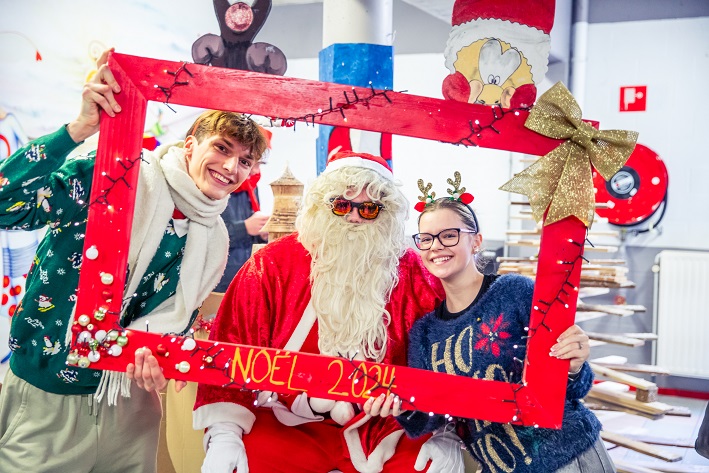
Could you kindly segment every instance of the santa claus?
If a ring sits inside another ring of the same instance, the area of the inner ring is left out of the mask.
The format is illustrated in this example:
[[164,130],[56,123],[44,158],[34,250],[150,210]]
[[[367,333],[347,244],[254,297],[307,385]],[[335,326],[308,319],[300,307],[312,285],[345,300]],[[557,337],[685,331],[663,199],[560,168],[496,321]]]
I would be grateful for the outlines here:
[[[335,154],[307,193],[296,223],[297,233],[280,238],[256,253],[235,277],[216,316],[210,338],[214,340],[405,365],[409,329],[415,320],[431,310],[441,301],[443,293],[438,281],[425,271],[417,254],[406,246],[403,224],[408,214],[408,202],[395,183],[391,169],[382,157],[349,151]],[[195,429],[207,429],[203,443],[208,451],[201,471],[227,473],[236,468],[238,473],[338,471],[345,473],[424,471],[457,471],[462,468],[461,447],[445,435],[413,440],[406,437],[394,419],[366,416],[359,405],[309,397],[304,393],[298,396],[282,396],[269,392],[254,393],[200,384],[193,419]]]

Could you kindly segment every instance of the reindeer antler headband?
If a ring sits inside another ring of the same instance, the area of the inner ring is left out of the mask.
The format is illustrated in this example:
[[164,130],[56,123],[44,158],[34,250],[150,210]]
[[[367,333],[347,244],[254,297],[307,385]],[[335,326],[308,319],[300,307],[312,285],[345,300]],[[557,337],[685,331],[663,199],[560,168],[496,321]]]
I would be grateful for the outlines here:
[[[466,191],[466,187],[460,187],[461,180],[461,176],[459,172],[455,170],[454,175],[454,179],[448,178],[447,183],[453,187],[446,190],[449,195],[449,199],[459,201],[467,206],[474,201],[474,196]],[[435,192],[431,192],[432,184],[428,183],[425,187],[423,179],[418,179],[418,186],[423,195],[418,197],[419,202],[414,207],[418,212],[423,212],[426,207],[434,202],[436,194]]]

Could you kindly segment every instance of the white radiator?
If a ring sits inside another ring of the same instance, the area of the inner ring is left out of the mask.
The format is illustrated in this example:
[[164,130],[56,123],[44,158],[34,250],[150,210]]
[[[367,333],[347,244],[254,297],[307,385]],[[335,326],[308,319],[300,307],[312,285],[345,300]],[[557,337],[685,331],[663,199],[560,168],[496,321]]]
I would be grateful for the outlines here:
[[655,275],[654,323],[658,339],[656,343],[656,364],[668,369],[674,375],[709,378],[709,252],[671,251],[666,250],[659,253],[655,259],[659,268]]

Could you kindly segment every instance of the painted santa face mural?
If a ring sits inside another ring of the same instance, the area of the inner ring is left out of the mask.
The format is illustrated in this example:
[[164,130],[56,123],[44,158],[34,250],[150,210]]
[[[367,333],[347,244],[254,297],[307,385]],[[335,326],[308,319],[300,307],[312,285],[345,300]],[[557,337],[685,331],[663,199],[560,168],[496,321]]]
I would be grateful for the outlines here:
[[[511,100],[517,89],[525,85],[533,84],[531,69],[525,57],[516,49],[511,47],[508,43],[492,38],[477,41],[459,52],[457,63],[461,69],[465,69],[467,64],[473,67],[468,67],[470,91],[468,102],[486,105],[500,105],[505,108],[510,108]],[[477,57],[477,61],[469,59],[470,56]]]
[[550,47],[549,33],[553,24],[555,0],[537,0],[525,2],[510,0],[457,0],[454,5],[451,31],[445,52],[446,65],[451,72],[444,81],[442,89],[445,99],[509,108],[532,106],[536,98],[536,85],[543,79],[546,72]]

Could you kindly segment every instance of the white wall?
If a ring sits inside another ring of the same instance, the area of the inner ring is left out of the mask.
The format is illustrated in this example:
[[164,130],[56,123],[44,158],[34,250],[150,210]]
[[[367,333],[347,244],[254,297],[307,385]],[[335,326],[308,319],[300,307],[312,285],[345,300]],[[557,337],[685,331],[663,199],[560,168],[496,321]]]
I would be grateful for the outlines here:
[[[450,187],[446,181],[456,169],[461,172],[462,184],[475,198],[472,206],[478,215],[484,239],[504,240],[504,233],[507,227],[507,204],[510,194],[497,189],[509,179],[510,159],[511,153],[490,149],[456,146],[433,141],[402,137],[395,137],[393,144],[394,170],[396,177],[402,181],[405,193],[413,205],[420,194],[417,184],[418,178],[432,183],[437,197],[448,196],[446,190]],[[394,56],[394,90],[406,90],[412,94],[438,98],[442,98],[441,85],[448,72],[444,65],[443,54]],[[416,220],[419,214],[413,209],[407,228],[410,234],[416,233]]]
[[[709,250],[709,219],[704,208],[709,199],[709,166],[703,141],[708,123],[703,110],[709,102],[703,80],[709,73],[709,18],[598,24],[590,24],[584,117],[600,120],[603,129],[621,128],[639,130],[640,142],[657,151],[669,167],[670,197],[662,233],[633,238],[628,244]],[[124,0],[116,3],[105,0],[0,1],[0,107],[16,115],[28,136],[39,136],[72,119],[78,110],[81,85],[93,66],[89,52],[94,46],[115,46],[118,52],[158,58],[191,61],[191,44],[202,34],[219,32],[210,0]],[[394,141],[395,172],[413,204],[418,194],[416,182],[421,177],[433,183],[438,195],[445,195],[446,180],[455,169],[462,172],[464,185],[477,197],[473,205],[479,213],[486,239],[503,240],[507,221],[509,195],[496,190],[509,177],[511,153],[459,147],[428,141],[397,137]],[[271,163],[264,167],[261,192],[266,210],[273,199],[267,184],[279,177],[287,161],[295,175],[307,184],[315,175],[314,164],[316,129],[299,124],[295,133],[292,129],[276,130]],[[440,98],[440,85],[445,73],[442,54],[395,55],[394,90]],[[180,108],[176,115],[160,104],[149,105],[148,126],[156,120],[158,110],[163,110],[162,124],[169,129],[163,141],[180,138],[199,110]],[[648,112],[618,113],[619,86],[648,84]],[[290,60],[287,76],[317,79],[317,59]],[[35,46],[44,58],[39,63],[34,60]],[[415,233],[414,214],[406,231]]]
[[[0,107],[16,115],[30,138],[50,132],[73,118],[78,110],[81,88],[86,76],[94,68],[89,49],[101,50],[105,46],[114,46],[118,52],[181,61],[191,61],[190,49],[193,41],[202,34],[219,32],[210,0],[184,0],[148,2],[129,0],[118,3],[101,0],[60,0],[52,2],[0,0],[0,31],[19,31],[22,35],[0,34]],[[412,204],[418,195],[417,179],[422,178],[433,183],[438,195],[446,195],[446,180],[456,169],[462,172],[464,186],[476,197],[473,207],[478,211],[486,239],[502,240],[506,224],[506,193],[496,190],[509,175],[509,153],[489,150],[458,147],[425,140],[396,137],[393,144],[395,172]],[[263,167],[260,189],[264,211],[271,209],[273,198],[268,184],[278,178],[288,164],[295,176],[307,185],[315,176],[315,141],[318,130],[298,123],[295,133],[292,128],[274,130],[273,149],[269,164]],[[395,55],[394,90],[404,90],[417,95],[441,97],[440,87],[446,72],[442,54]],[[177,115],[161,104],[151,103],[148,110],[147,127],[156,121],[159,109],[163,112],[161,123],[167,130],[162,142],[180,139],[200,110],[176,106]],[[314,59],[289,60],[287,76],[308,79],[318,79],[318,60]],[[406,232],[415,233],[417,212],[413,211]],[[35,46],[44,58],[39,63],[34,60]]]
[[[700,18],[595,24],[589,26],[587,73],[584,116],[601,121],[601,129],[630,129],[640,132],[639,141],[659,154],[668,168],[669,180],[668,210],[662,222],[662,233],[646,234],[628,241],[630,245],[709,250],[709,212],[706,207],[709,200],[709,162],[706,142],[709,124],[706,114],[709,96],[706,80],[709,74],[709,17]],[[619,92],[620,86],[647,85],[647,112],[619,112]]]
[[[456,169],[462,173],[462,185],[476,197],[472,205],[476,209],[486,239],[502,240],[507,226],[506,206],[509,193],[497,190],[509,177],[510,153],[487,149],[459,147],[434,141],[395,136],[393,141],[394,171],[396,178],[401,181],[403,191],[413,205],[407,226],[407,234],[416,233],[416,221],[418,214],[413,208],[420,193],[417,182],[420,178],[432,183],[437,196],[445,196],[448,186],[446,181]],[[274,129],[273,148],[268,165],[262,167],[262,183],[267,184],[278,178],[287,164],[296,177],[307,185],[315,176],[315,141],[318,131],[299,123],[295,134],[292,129]],[[442,55],[395,55],[394,68],[394,90],[399,91],[405,90],[412,94],[439,98],[442,80],[447,74]],[[318,68],[317,60],[298,60],[289,62],[288,76],[317,80]],[[269,188],[260,185],[260,194],[264,210],[271,209],[273,198]]]
[[[78,110],[81,87],[87,74],[94,68],[91,52],[113,46],[119,52],[149,57],[191,61],[191,45],[197,37],[210,32],[219,32],[210,0],[158,0],[154,1],[126,0],[115,2],[104,0],[61,0],[49,2],[38,0],[0,0],[0,106],[18,116],[30,137],[53,131],[60,124],[73,118]],[[41,53],[43,61],[35,62],[35,48]]]

